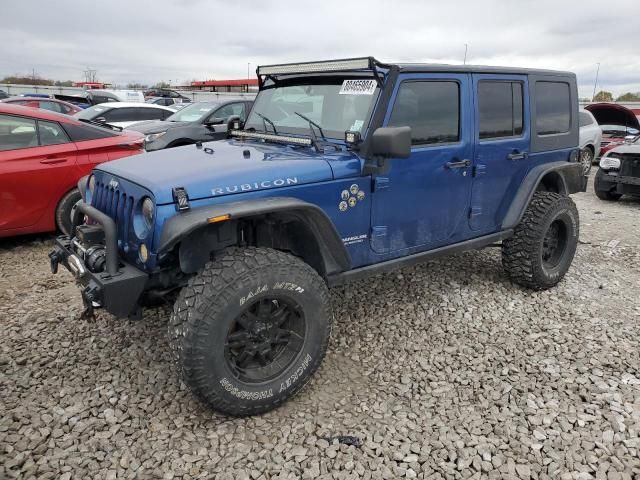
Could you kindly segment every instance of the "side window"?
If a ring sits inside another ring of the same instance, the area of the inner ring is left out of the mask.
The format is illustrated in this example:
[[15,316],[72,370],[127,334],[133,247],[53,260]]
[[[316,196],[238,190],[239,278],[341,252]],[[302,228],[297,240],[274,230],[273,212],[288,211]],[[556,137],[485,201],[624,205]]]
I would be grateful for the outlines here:
[[35,121],[26,118],[8,115],[0,115],[0,151],[19,149],[38,146],[38,141]]
[[136,109],[137,111],[135,118],[137,120],[162,120],[166,117],[165,113],[169,113],[162,109],[152,108],[143,108]]
[[228,117],[236,115],[242,118],[244,117],[244,103],[233,103],[224,106],[219,109],[215,112],[214,111],[213,117],[222,118],[226,120]]
[[452,81],[410,81],[401,83],[395,102],[389,122],[389,126],[410,126],[412,130],[412,145],[418,145],[448,143],[459,141],[460,137],[460,100],[459,83]]
[[55,122],[44,121],[40,120],[38,123],[38,127],[40,139],[40,145],[44,146],[49,145],[56,145],[70,142],[69,138],[65,132],[59,124]]
[[479,135],[480,139],[511,137],[521,135],[523,131],[523,87],[521,82],[491,81],[479,81],[478,86]]
[[594,123],[591,116],[588,113],[584,112],[579,112],[579,126],[582,127],[590,125]]
[[58,113],[61,113],[62,111],[59,104],[49,101],[40,101],[40,109],[44,109]]
[[571,104],[569,84],[561,82],[538,81],[535,86],[536,120],[536,132],[539,136],[566,133],[570,131],[571,117]]
[[120,122],[133,121],[137,120],[134,116],[134,109],[130,108],[113,108],[100,115],[104,117],[107,123],[114,122]]

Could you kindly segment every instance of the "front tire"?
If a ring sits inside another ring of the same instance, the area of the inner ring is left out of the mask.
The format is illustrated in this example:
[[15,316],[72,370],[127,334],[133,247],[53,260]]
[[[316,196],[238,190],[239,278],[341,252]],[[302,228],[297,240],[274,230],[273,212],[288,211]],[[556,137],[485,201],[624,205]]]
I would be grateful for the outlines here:
[[329,341],[332,317],[327,286],[317,272],[297,257],[268,248],[230,248],[205,266],[182,290],[175,304],[168,329],[168,334],[180,376],[191,390],[214,409],[226,414],[238,416],[264,413],[276,407],[297,393],[307,382],[323,360]]
[[72,221],[73,210],[76,204],[82,200],[81,194],[78,189],[73,189],[64,196],[60,201],[56,209],[55,216],[56,224],[59,230],[66,235],[70,235],[73,227],[73,219]]
[[516,228],[513,236],[505,240],[502,245],[502,261],[504,269],[513,282],[535,290],[543,290],[553,287],[564,277],[572,262],[577,246],[579,234],[579,215],[575,204],[569,197],[551,192],[536,192],[527,209],[520,223]]

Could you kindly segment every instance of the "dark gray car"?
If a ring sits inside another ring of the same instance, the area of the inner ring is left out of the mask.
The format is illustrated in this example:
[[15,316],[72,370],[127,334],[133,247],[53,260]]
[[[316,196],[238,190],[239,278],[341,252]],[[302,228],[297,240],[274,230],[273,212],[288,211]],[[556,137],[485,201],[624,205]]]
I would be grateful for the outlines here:
[[241,121],[245,120],[253,102],[245,99],[238,98],[194,103],[178,111],[164,121],[152,121],[139,123],[128,128],[145,134],[145,147],[147,151],[151,151],[196,143],[200,141],[204,142],[218,140],[225,138],[227,133],[227,124],[230,118],[237,116]]

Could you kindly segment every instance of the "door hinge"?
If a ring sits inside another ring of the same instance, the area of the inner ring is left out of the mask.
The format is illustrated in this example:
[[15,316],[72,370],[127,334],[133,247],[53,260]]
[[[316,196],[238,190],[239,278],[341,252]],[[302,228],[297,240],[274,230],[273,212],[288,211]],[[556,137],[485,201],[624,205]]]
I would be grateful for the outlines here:
[[486,165],[482,164],[476,164],[473,168],[473,174],[472,172],[473,177],[477,177],[486,173]]
[[390,182],[388,177],[380,177],[378,176],[374,178],[373,185],[373,192],[381,190],[388,189],[389,185]]
[[371,230],[371,247],[375,252],[380,253],[385,253],[388,251],[387,240],[388,229],[387,226],[374,226]]

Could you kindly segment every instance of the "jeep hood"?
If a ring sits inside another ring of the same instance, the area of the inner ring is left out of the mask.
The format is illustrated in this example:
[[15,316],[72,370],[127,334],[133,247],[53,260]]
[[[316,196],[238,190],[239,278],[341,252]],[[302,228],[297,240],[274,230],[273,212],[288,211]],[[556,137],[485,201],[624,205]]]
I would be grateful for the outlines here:
[[[361,167],[360,159],[352,152],[318,153],[308,147],[298,147],[249,141],[226,140],[206,143],[201,148],[191,145],[141,154],[101,164],[96,169],[111,175],[136,183],[152,192],[158,204],[174,203],[172,191],[175,186],[185,188],[191,200],[224,195],[233,195],[258,190],[265,190],[332,180],[335,178],[358,175]],[[334,169],[339,173],[334,176]],[[104,181],[109,182],[108,176]]]

